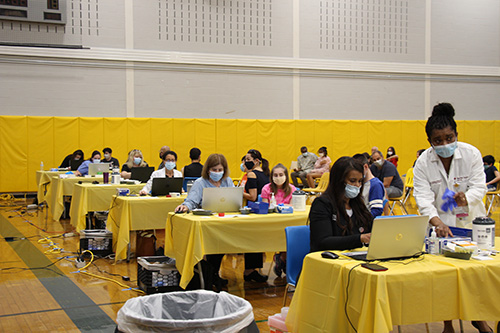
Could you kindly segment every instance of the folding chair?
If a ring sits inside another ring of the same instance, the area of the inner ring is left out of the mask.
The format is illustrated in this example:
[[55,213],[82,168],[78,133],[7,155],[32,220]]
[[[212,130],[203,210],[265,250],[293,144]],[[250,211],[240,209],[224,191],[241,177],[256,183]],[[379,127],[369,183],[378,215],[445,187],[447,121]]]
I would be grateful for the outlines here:
[[286,304],[287,294],[290,286],[295,287],[297,282],[297,279],[302,268],[304,258],[310,251],[310,229],[308,225],[302,226],[291,226],[285,228],[287,253],[286,268],[286,274],[287,284],[284,291],[283,308]]
[[487,214],[485,215],[489,216],[492,210],[492,208],[495,208],[494,204],[496,197],[500,202],[500,181],[497,185],[497,189],[495,191],[491,191],[486,193],[486,200]]
[[315,188],[304,188],[303,191],[310,193],[322,193],[327,189],[329,182],[329,178],[330,172],[324,172],[321,177],[317,187]]

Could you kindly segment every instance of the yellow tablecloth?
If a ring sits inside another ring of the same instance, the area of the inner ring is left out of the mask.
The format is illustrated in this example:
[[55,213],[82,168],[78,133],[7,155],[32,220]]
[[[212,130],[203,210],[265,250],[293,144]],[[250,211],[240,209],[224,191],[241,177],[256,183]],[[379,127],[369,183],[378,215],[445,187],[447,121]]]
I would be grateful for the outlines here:
[[[320,251],[306,256],[300,278],[286,320],[287,327],[293,332],[353,332],[345,313],[346,289],[349,280],[347,310],[350,320],[358,332],[387,332],[393,329],[393,325],[401,325],[457,319],[498,321],[500,317],[500,307],[498,303],[500,296],[500,257],[487,261],[453,259],[440,256],[425,255],[424,260],[406,260],[407,265],[394,261],[381,263],[389,270],[382,272],[374,272],[359,266],[352,269],[361,262],[347,259],[338,259],[334,260],[321,258]],[[500,244],[500,238],[496,238],[496,244]],[[349,273],[352,268],[351,277]]]
[[64,210],[64,196],[72,196],[73,190],[74,185],[80,181],[83,183],[90,183],[94,181],[102,182],[102,176],[94,177],[84,177],[64,178],[60,178],[57,176],[53,176],[51,183],[51,190],[46,195],[46,200],[50,211],[55,221],[59,221],[62,214]]
[[115,257],[115,261],[121,260],[127,258],[127,247],[130,241],[130,231],[135,230],[165,229],[165,221],[169,212],[173,212],[177,206],[184,202],[185,196],[173,198],[161,197],[136,197],[114,196],[109,207],[109,211],[107,223],[107,229],[113,233],[113,249],[116,253]]
[[37,190],[38,188],[37,195],[38,203],[42,203],[46,198],[46,192],[48,193],[50,190],[51,186],[52,177],[65,173],[67,171],[42,171],[38,170],[40,171],[36,171],[36,176]]
[[286,241],[284,228],[288,226],[306,225],[309,210],[302,212],[296,212],[292,214],[261,214],[239,215],[235,217],[202,216],[190,214],[168,214],[165,236],[165,254],[176,259],[176,266],[181,274],[180,287],[185,288],[193,276],[193,268],[206,254],[229,253],[266,252],[286,251]]
[[144,184],[134,185],[136,184],[94,184],[88,183],[78,184],[78,183],[74,185],[70,212],[71,222],[78,232],[86,228],[86,221],[85,217],[88,212],[93,211],[104,211],[109,209],[113,197],[116,193],[116,188],[128,188],[133,193],[137,194],[143,188]]

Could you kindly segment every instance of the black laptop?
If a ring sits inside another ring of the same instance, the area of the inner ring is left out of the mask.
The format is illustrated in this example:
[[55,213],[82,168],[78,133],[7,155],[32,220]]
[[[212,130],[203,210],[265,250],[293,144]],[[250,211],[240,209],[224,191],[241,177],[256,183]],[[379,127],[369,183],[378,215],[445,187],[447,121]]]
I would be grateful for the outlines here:
[[162,196],[167,195],[173,192],[182,193],[183,178],[170,178],[166,177],[167,178],[161,178],[153,178],[152,186],[152,190],[151,192],[152,196]]
[[130,179],[134,180],[138,180],[142,183],[146,183],[150,178],[150,177],[154,170],[154,167],[132,167],[131,170],[131,175]]

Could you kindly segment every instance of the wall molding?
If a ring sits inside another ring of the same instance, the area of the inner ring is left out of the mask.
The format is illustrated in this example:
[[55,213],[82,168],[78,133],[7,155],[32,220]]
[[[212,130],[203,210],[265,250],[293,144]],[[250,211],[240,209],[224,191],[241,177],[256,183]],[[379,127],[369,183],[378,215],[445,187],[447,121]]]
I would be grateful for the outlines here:
[[166,52],[143,50],[136,50],[101,48],[80,49],[76,50],[70,49],[51,49],[45,48],[0,46],[0,62],[30,61],[35,58],[41,64],[48,65],[42,61],[64,61],[77,63],[81,62],[83,66],[86,61],[93,61],[112,62],[111,66],[116,66],[116,63],[122,63],[123,67],[128,61],[137,64],[173,64],[236,67],[252,69],[257,68],[264,68],[274,70],[304,70],[354,72],[399,74],[430,75],[472,76],[479,77],[500,78],[500,67],[486,66],[470,66],[410,63],[380,62],[332,60],[305,58],[257,56],[179,52]]

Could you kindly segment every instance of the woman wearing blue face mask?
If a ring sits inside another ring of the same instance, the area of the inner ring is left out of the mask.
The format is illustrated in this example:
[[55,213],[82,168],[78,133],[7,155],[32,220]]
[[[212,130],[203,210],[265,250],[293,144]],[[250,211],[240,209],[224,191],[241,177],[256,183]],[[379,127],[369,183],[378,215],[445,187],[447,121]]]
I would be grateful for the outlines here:
[[134,149],[129,152],[128,158],[126,163],[122,165],[121,176],[122,178],[126,179],[130,179],[131,175],[131,169],[134,167],[148,167],[148,164],[144,161],[143,156],[143,155],[141,151],[142,150]]
[[[414,169],[414,195],[421,214],[429,217],[429,223],[435,227],[439,237],[453,236],[448,226],[454,226],[471,228],[471,221],[477,216],[486,216],[482,199],[487,191],[484,179],[484,170],[482,158],[479,150],[471,145],[457,141],[456,123],[454,119],[455,111],[452,105],[448,103],[441,103],[433,107],[433,111],[426,124],[426,134],[431,147],[423,152],[417,160]],[[454,192],[453,199],[458,206],[450,211],[443,211],[443,194],[448,189]],[[485,321],[473,321],[472,325],[481,332],[494,332]],[[445,321],[443,332],[455,332],[451,321]]]
[[328,187],[322,195],[314,200],[309,214],[310,226],[310,236],[311,252],[330,250],[342,250],[358,248],[370,242],[373,217],[367,208],[361,195],[363,183],[363,165],[358,161],[350,157],[341,157],[334,164],[330,172],[330,178]]
[[101,161],[101,156],[99,151],[95,150],[95,152],[94,150],[90,159],[85,161],[79,166],[77,171],[75,171],[75,175],[78,176],[85,176],[88,174],[89,164],[92,163],[100,163]]
[[145,195],[150,193],[152,188],[153,178],[183,178],[182,173],[178,170],[175,169],[177,160],[177,154],[173,151],[168,151],[163,154],[164,168],[155,171],[151,174],[150,178],[146,184],[143,188],[139,193],[141,195]]

